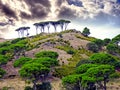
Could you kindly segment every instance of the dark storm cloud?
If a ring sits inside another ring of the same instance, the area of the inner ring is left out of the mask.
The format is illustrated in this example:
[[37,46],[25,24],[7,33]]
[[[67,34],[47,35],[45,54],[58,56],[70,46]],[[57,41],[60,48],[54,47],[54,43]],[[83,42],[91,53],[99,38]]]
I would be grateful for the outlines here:
[[27,19],[30,19],[31,17],[32,16],[28,14],[25,12],[20,12],[20,17]]
[[48,17],[46,16],[50,13],[50,9],[51,5],[49,1],[50,0],[25,0],[26,3],[29,7],[31,14],[32,15],[29,15],[23,12],[21,12],[21,16],[26,19],[37,18],[41,18],[39,19],[43,18]]
[[37,5],[34,4],[41,4],[46,7],[50,7],[51,6],[49,0],[25,0],[26,3],[32,7]]
[[6,5],[2,4],[1,0],[0,3],[0,8],[1,10],[6,16],[16,18],[17,19],[16,13],[9,7]]
[[59,12],[58,17],[61,18],[73,19],[77,17],[76,16],[75,13],[77,12],[71,9],[66,7],[62,7]]
[[56,4],[57,6],[61,6],[62,4],[63,2],[64,4],[65,0],[56,0]]
[[47,16],[49,12],[50,11],[47,11],[41,6],[36,7],[38,6],[31,8],[31,10],[30,10],[32,13],[32,17],[39,18],[43,18],[47,17]]
[[79,7],[83,7],[82,2],[79,0],[67,0],[68,4],[70,5],[74,5]]

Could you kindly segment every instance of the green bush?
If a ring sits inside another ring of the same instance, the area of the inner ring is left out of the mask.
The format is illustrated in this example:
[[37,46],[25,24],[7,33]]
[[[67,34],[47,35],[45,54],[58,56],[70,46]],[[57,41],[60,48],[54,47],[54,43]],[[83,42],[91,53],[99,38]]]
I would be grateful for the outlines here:
[[105,53],[97,53],[93,54],[91,57],[90,55],[90,60],[94,61],[93,62],[93,63],[100,64],[108,64],[114,66],[115,65],[117,61],[116,58],[115,59],[112,55]]
[[100,49],[102,49],[102,47],[104,44],[103,40],[99,39],[97,39],[93,41],[98,47]]
[[8,61],[9,60],[7,56],[1,55],[0,56],[0,65],[6,64]]
[[11,41],[12,44],[15,44],[21,41],[22,40],[26,39],[24,38],[18,38]]
[[51,86],[50,82],[44,82],[41,84],[37,84],[37,90],[52,90],[52,86]]
[[24,90],[32,90],[34,89],[29,86],[26,86]]
[[79,61],[76,65],[76,67],[80,66],[84,64],[92,64],[93,62],[91,60],[83,59]]
[[53,51],[42,51],[40,52],[36,54],[35,53],[35,57],[39,58],[43,57],[47,57],[54,58],[54,59],[58,58],[58,53]]
[[115,44],[108,44],[106,47],[108,53],[109,53],[114,55],[119,52],[119,49],[117,45]]
[[11,52],[11,49],[8,47],[3,47],[1,48],[0,49],[0,53],[1,55],[5,55],[7,53]]
[[0,48],[3,47],[8,47],[11,43],[9,41],[5,41],[7,42],[0,43]]
[[103,41],[105,46],[109,44],[111,41],[111,39],[107,38],[106,37]]
[[41,64],[47,67],[56,66],[58,65],[58,60],[53,58],[45,57],[40,57],[42,58],[37,58],[30,61],[27,63],[35,63],[33,62]]
[[120,78],[120,72],[116,72],[112,74],[111,73],[110,78]]
[[0,68],[0,78],[2,78],[6,72],[5,70],[4,72],[4,70]]
[[75,68],[67,66],[63,66],[60,68],[55,68],[55,71],[53,75],[54,76],[61,78],[66,76],[69,75],[73,74],[74,72],[74,70]]
[[76,72],[77,74],[81,74],[85,73],[88,69],[93,67],[97,67],[99,65],[93,64],[84,64],[80,65],[80,66],[76,68]]
[[86,45],[87,49],[93,52],[98,52],[99,50],[99,49],[98,45],[92,42],[91,42]]
[[72,50],[68,50],[67,53],[70,54],[74,54],[75,52],[75,51],[71,49]]
[[26,57],[21,57],[21,58],[15,61],[13,65],[15,67],[20,67],[26,63],[27,62],[32,60],[32,58]]

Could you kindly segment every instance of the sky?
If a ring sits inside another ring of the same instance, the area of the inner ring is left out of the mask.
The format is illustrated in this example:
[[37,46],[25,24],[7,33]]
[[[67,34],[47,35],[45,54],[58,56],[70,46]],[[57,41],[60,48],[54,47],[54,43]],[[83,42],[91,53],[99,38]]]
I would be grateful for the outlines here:
[[[64,19],[72,21],[71,22],[68,27],[68,29],[75,29],[81,31],[82,31],[84,27],[88,27],[90,29],[91,35],[92,36],[103,39],[106,38],[112,38],[117,35],[120,34],[120,0],[0,0],[0,37],[3,38],[9,39],[18,37],[17,32],[15,32],[16,29],[20,27],[27,26],[31,27],[30,31],[29,29],[30,35],[34,35],[35,33],[35,27],[32,25],[37,22],[48,21],[54,20],[55,21],[60,19]],[[51,27],[50,29],[52,33],[53,31],[53,27]],[[59,27],[58,26],[58,31],[60,31]]]

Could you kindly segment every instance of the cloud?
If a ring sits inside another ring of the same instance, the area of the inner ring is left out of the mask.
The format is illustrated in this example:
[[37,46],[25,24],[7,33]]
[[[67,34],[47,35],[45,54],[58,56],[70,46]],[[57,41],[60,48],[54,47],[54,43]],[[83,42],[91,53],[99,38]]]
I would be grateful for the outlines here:
[[82,2],[79,0],[67,0],[68,4],[70,5],[74,5],[79,7],[83,7]]
[[56,6],[58,6],[58,7],[62,5],[63,2],[64,4],[65,0],[56,0],[55,4],[56,2]]
[[50,8],[51,6],[49,0],[25,0],[26,3],[29,7],[29,9],[31,13],[31,15],[29,15],[25,13],[22,12],[21,15],[22,16],[25,18],[28,16],[30,18],[31,16],[31,20],[33,18],[37,18],[41,19],[42,18],[46,18],[47,16],[50,12]]
[[16,13],[9,7],[6,5],[2,4],[1,0],[0,3],[0,8],[1,10],[6,16],[16,18],[17,19]]
[[63,5],[62,3],[59,10],[58,8],[58,18],[62,18],[63,17],[67,18],[71,18],[77,21],[77,22],[81,21],[79,22],[86,23],[97,24],[101,25],[101,26],[105,24],[108,25],[108,24],[111,25],[115,26],[120,27],[120,20],[119,22],[120,14],[120,4],[116,2],[118,1],[116,0],[66,0]]
[[75,13],[77,12],[67,7],[62,7],[60,11],[59,12],[58,17],[60,18],[64,18],[71,19],[76,17]]
[[[3,30],[7,28],[11,29],[9,31],[13,30],[18,27],[23,26],[27,24],[28,26],[28,22],[31,24],[37,22],[47,20],[54,20],[63,18],[65,19],[69,19],[73,21],[79,22],[81,24],[92,24],[101,26],[105,25],[109,25],[115,27],[120,27],[120,19],[119,21],[120,15],[120,5],[119,0],[0,0],[0,33],[5,31]],[[13,28],[10,24],[5,24],[7,23],[9,19],[11,19],[14,21],[15,25]],[[4,28],[2,27],[3,25],[4,27]]]

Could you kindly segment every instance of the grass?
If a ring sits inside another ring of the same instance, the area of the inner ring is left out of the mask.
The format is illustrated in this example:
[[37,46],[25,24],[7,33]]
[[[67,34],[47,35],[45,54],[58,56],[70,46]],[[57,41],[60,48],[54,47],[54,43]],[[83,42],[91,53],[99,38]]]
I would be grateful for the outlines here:
[[97,38],[91,37],[86,37],[78,35],[75,35],[76,37],[77,38],[89,41],[93,41]]

